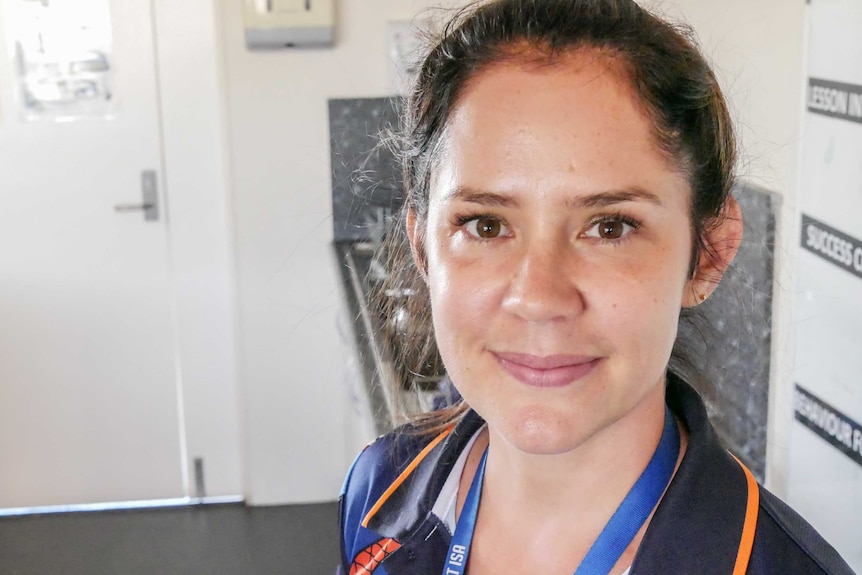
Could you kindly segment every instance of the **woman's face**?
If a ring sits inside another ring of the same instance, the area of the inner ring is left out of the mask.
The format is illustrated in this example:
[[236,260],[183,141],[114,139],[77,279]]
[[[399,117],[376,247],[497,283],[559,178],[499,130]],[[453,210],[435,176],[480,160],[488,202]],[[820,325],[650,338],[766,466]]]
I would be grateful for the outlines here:
[[686,180],[656,148],[648,118],[643,114],[629,84],[606,57],[582,50],[551,66],[497,65],[472,78],[451,115],[440,158],[432,176],[428,216],[426,220],[411,219],[411,237],[425,253],[435,333],[446,368],[464,398],[505,440],[530,453],[567,452],[632,413],[647,398],[663,397],[665,370],[675,337],[680,307],[694,303],[687,277],[691,255],[690,190]]

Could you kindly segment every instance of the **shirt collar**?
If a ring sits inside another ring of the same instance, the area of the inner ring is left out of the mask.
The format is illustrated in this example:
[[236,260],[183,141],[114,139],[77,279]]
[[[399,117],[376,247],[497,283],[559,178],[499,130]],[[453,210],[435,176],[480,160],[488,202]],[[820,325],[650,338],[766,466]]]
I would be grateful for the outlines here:
[[748,497],[747,483],[743,469],[722,446],[710,422],[702,399],[689,385],[670,375],[667,390],[667,403],[688,430],[689,438],[685,455],[650,523],[632,566],[631,575],[668,572],[668,566],[673,566],[673,572],[707,575],[732,573],[744,525]]

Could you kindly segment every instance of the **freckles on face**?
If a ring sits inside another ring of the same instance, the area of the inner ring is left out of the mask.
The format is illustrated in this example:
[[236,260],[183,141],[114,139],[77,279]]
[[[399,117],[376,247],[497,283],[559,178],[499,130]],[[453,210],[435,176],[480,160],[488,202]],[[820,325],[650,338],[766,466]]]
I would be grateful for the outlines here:
[[650,124],[626,80],[606,57],[582,50],[551,66],[498,65],[481,72],[470,82],[450,115],[442,154],[432,175],[428,214],[422,224],[435,335],[447,370],[467,402],[514,443],[526,449],[560,450],[625,417],[662,380],[675,335],[690,256],[689,191],[686,180],[656,148]]

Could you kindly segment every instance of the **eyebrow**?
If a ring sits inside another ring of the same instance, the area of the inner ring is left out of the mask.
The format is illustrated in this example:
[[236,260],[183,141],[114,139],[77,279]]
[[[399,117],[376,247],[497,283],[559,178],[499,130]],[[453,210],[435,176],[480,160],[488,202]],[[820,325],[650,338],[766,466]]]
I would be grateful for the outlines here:
[[[602,191],[588,194],[566,200],[567,209],[605,207],[619,203],[643,201],[662,207],[662,202],[657,195],[643,188],[636,186],[626,187],[626,188]],[[518,207],[520,203],[516,196],[508,194],[495,192],[466,187],[456,187],[444,196],[444,200],[456,200],[488,206],[501,207]]]

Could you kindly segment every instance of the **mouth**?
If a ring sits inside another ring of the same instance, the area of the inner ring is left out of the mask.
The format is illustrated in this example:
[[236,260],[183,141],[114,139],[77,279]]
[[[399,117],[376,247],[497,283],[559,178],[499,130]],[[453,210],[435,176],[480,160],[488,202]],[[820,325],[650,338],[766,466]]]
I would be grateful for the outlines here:
[[601,359],[601,357],[568,355],[538,356],[518,353],[492,352],[494,357],[503,370],[515,379],[527,385],[535,387],[562,387],[570,384],[588,375],[595,367]]

